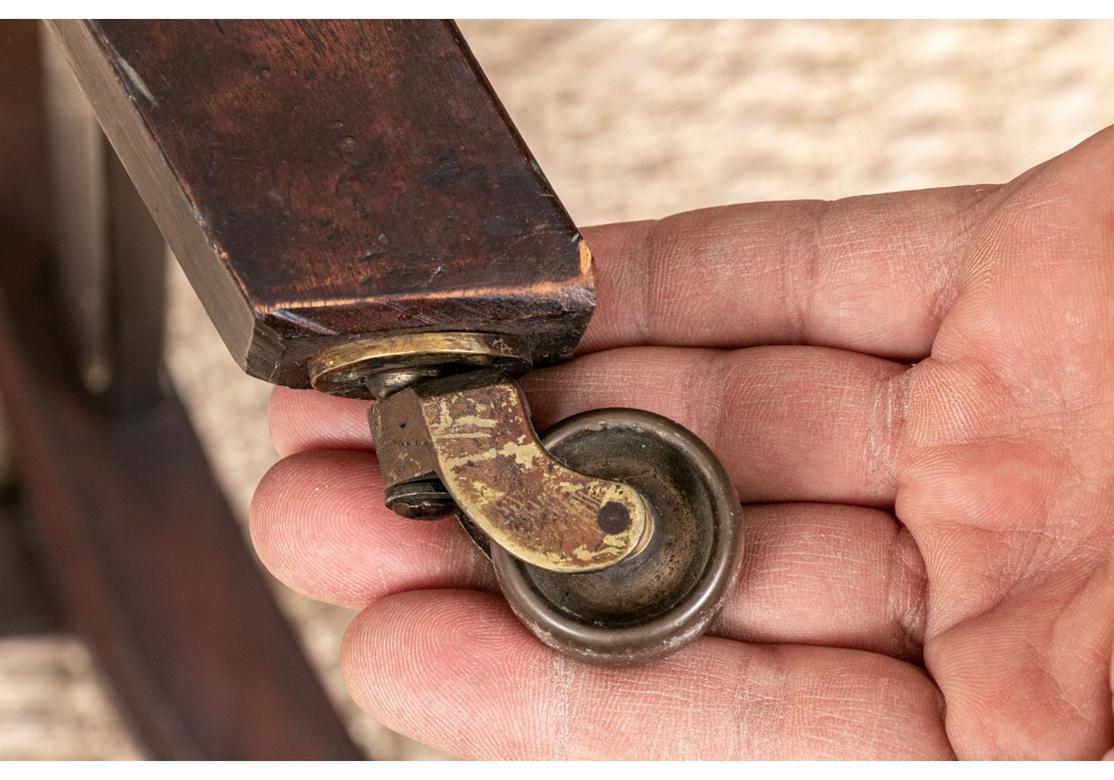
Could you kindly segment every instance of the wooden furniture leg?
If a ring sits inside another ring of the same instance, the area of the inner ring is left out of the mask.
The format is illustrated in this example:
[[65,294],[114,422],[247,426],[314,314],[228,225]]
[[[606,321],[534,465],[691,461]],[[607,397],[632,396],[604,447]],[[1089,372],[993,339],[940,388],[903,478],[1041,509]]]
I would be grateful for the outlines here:
[[13,496],[0,503],[0,637],[56,632],[63,624],[50,592],[31,541],[27,538],[28,526],[23,509]]
[[327,349],[369,337],[449,331],[489,332],[519,343],[522,359],[539,366],[570,357],[595,306],[591,257],[572,222],[516,131],[452,22],[441,21],[64,21],[50,24],[112,144],[233,356],[247,372],[272,383],[308,388],[311,360]]
[[[51,249],[37,26],[17,22],[0,25],[5,61],[0,77],[0,393],[23,492],[67,620],[86,641],[109,678],[126,717],[152,758],[355,758],[359,756],[282,617],[207,464],[183,407],[169,386],[154,396],[150,380],[126,381],[124,388],[144,388],[144,393],[96,397],[87,390],[60,301],[59,269]],[[133,350],[111,340],[110,354],[123,361]],[[106,314],[118,324],[133,309],[108,307]],[[162,295],[158,283],[142,290],[151,311],[151,295]],[[105,331],[116,334],[137,333],[126,324]]]

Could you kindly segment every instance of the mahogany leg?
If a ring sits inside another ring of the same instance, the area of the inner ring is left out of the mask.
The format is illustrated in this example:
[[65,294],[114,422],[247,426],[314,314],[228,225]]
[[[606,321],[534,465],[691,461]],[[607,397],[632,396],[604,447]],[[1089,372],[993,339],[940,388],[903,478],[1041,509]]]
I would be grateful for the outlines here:
[[48,588],[32,543],[27,537],[27,530],[21,508],[16,500],[10,499],[0,504],[0,637],[53,632],[62,628],[62,618]]
[[[92,397],[82,380],[59,294],[58,268],[49,249],[38,36],[35,25],[16,22],[0,26],[7,65],[0,72],[0,182],[19,184],[0,194],[0,392],[14,456],[52,580],[71,624],[86,641],[110,680],[125,716],[153,758],[356,758],[360,756],[327,699],[276,604],[218,487],[184,409],[171,388],[151,398],[149,382],[127,386],[144,388],[142,404],[132,395],[122,404]],[[128,352],[112,347],[119,359]]]

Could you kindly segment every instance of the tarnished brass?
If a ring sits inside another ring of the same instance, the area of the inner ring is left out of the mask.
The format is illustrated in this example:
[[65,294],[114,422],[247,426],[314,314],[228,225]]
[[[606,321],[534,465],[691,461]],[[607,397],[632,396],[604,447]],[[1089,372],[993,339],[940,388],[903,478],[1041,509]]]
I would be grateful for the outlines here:
[[522,374],[530,368],[528,345],[523,340],[501,334],[470,332],[418,332],[376,337],[348,342],[323,351],[310,361],[310,381],[315,389],[335,395],[350,397],[383,397],[415,381],[457,371],[489,367],[498,368],[508,375]]
[[614,666],[641,663],[670,654],[702,633],[719,611],[736,578],[742,555],[741,506],[731,482],[712,452],[692,433],[664,418],[641,410],[605,409],[581,414],[559,423],[541,437],[544,447],[577,471],[619,480],[634,486],[654,509],[654,536],[644,551],[604,570],[581,574],[556,573],[528,565],[492,545],[489,550],[503,594],[516,615],[545,644],[589,662]]
[[544,570],[559,572],[586,572],[607,568],[645,547],[653,531],[652,511],[637,490],[619,481],[588,476],[574,471],[552,457],[541,445],[531,425],[524,398],[516,383],[497,371],[478,371],[416,383],[381,400],[369,414],[387,487],[436,477],[466,516],[498,547],[517,559]]
[[[390,510],[410,518],[432,519],[453,513],[494,565],[500,585],[514,613],[541,641],[566,654],[597,664],[630,665],[666,656],[700,635],[719,611],[738,573],[742,542],[738,497],[714,454],[690,432],[663,417],[636,410],[612,409],[584,413],[558,424],[540,439],[533,429],[523,391],[507,372],[513,350],[484,334],[424,334],[356,344],[319,359],[315,383],[322,390],[364,380],[377,401],[368,412]],[[442,350],[437,361],[413,351],[435,346]]]

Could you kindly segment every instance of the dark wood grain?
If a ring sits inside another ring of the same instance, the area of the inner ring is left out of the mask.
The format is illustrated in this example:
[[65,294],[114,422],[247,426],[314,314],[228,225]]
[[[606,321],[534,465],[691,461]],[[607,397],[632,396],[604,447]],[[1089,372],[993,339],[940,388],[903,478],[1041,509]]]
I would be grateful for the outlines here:
[[306,358],[322,348],[359,335],[407,330],[491,330],[529,337],[535,364],[567,358],[582,335],[594,302],[590,262],[579,236],[452,23],[429,21],[290,22],[108,21],[56,23],[55,28],[102,124],[236,359],[253,375],[291,386],[307,386]]
[[57,277],[47,238],[43,112],[40,100],[38,32],[34,24],[0,23],[6,63],[0,70],[0,336],[0,398],[23,492],[53,582],[70,624],[91,647],[137,737],[153,758],[356,758],[361,756],[336,716],[286,624],[207,463],[181,403],[170,390],[157,402],[112,415],[84,390],[74,371],[76,361],[59,303]]
[[0,387],[28,496],[59,591],[64,597],[72,624],[87,642],[109,679],[133,730],[154,757],[248,759],[352,759],[360,757],[331,708],[263,580],[178,401],[169,395],[159,404],[125,416],[105,417],[97,404],[73,391],[50,363],[57,353],[46,322],[25,318],[16,331],[10,298],[0,305]]
[[[42,80],[38,64],[38,30],[34,22],[0,21],[0,50],[4,51],[5,63],[0,69],[0,243],[4,250],[28,258],[45,258],[50,242],[45,166],[44,130],[41,103]],[[6,424],[0,423],[0,437],[5,437],[4,456],[0,461],[0,524],[0,635],[58,629],[57,605],[50,598],[28,526],[26,512],[9,481],[7,457],[11,446]],[[15,287],[26,285],[39,276],[43,269],[32,262],[0,265],[0,282]]]

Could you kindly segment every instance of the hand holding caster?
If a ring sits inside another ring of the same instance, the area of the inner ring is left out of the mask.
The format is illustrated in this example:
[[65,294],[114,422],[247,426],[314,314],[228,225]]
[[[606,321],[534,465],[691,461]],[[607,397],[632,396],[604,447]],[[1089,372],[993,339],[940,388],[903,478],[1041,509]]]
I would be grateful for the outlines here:
[[[383,543],[359,547],[369,522],[369,491],[351,494],[370,480],[371,461],[331,455],[322,471],[310,474],[294,457],[263,488],[257,525],[274,529],[262,548],[273,568],[318,597],[366,608],[351,629],[344,653],[348,685],[362,705],[391,726],[458,755],[490,758],[1099,757],[1111,751],[1111,608],[1110,435],[1112,330],[1107,316],[1114,266],[1110,263],[1108,170],[1114,157],[1114,131],[1108,131],[1007,185],[860,198],[816,208],[816,203],[751,205],[675,217],[646,241],[647,225],[605,227],[589,234],[607,269],[597,319],[584,356],[529,383],[540,417],[559,418],[571,393],[583,404],[647,406],[681,419],[718,424],[717,450],[746,504],[747,566],[714,631],[668,659],[629,671],[568,663],[540,649],[489,596],[455,588],[489,587],[469,565],[438,558],[446,537],[427,534],[409,566],[422,572],[391,590],[361,571],[393,565],[398,553]],[[322,447],[321,427],[330,428],[327,446],[359,448],[363,408],[312,407],[312,396],[286,397],[274,420],[288,452]],[[607,616],[607,588],[563,588],[559,578],[601,579],[627,562],[587,575],[549,575],[510,562],[544,605],[577,603],[581,615]],[[558,460],[585,472],[573,434],[591,428],[571,420],[541,439]],[[655,301],[620,283],[634,274],[654,274]],[[823,236],[823,251],[805,240],[771,257],[787,236]],[[344,501],[312,495],[324,479],[348,492]],[[652,487],[616,470],[599,477],[625,479],[651,503]],[[366,577],[361,590],[341,591],[340,575]],[[813,341],[841,347],[800,346],[802,331]],[[285,506],[304,494],[300,510]]]

